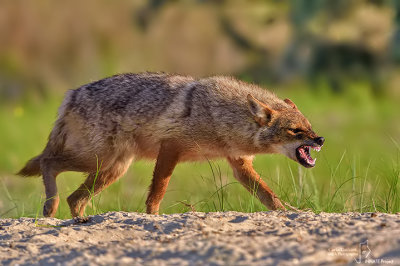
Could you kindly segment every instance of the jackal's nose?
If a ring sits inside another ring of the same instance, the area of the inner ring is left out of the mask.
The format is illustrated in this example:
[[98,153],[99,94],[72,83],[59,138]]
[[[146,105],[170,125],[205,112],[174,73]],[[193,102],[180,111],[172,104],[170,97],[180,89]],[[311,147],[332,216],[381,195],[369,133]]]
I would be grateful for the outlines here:
[[313,140],[319,145],[322,146],[323,145],[325,140],[324,137],[318,137]]

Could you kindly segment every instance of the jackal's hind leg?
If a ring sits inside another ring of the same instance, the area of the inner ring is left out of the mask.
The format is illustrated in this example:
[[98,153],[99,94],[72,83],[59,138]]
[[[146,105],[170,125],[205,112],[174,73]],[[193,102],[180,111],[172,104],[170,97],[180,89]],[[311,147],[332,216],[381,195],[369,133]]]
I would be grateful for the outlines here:
[[239,158],[233,158],[227,157],[228,161],[232,168],[235,177],[249,192],[257,196],[262,203],[271,210],[281,209],[285,209],[284,207],[276,195],[261,178],[254,169],[252,165],[252,157],[246,157],[244,156]]
[[57,190],[56,178],[59,173],[66,171],[87,171],[92,168],[90,165],[82,161],[75,159],[72,157],[64,154],[60,154],[56,156],[49,155],[47,157],[45,153],[40,161],[40,167],[42,171],[44,185],[45,187],[46,200],[44,204],[43,211],[43,215],[46,217],[54,217],[56,213],[59,203],[59,196]]
[[127,170],[130,164],[131,160],[128,161],[116,163],[110,168],[106,170],[90,173],[82,185],[67,198],[67,201],[69,205],[72,217],[83,216],[86,206],[90,199],[94,196],[100,193],[100,192],[120,178]]
[[46,200],[44,204],[43,211],[43,215],[46,217],[54,217],[58,208],[59,202],[59,196],[57,190],[56,180],[57,172],[50,170],[52,169],[45,168],[43,171],[43,180],[45,187]]

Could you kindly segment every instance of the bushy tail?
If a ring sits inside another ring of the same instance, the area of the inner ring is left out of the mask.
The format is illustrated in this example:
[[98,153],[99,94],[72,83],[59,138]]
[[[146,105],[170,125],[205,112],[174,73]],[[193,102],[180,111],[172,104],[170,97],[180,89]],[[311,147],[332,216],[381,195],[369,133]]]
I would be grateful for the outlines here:
[[40,156],[37,156],[28,161],[24,167],[17,173],[18,175],[26,177],[31,176],[39,176],[41,175],[40,160],[42,155],[38,155]]

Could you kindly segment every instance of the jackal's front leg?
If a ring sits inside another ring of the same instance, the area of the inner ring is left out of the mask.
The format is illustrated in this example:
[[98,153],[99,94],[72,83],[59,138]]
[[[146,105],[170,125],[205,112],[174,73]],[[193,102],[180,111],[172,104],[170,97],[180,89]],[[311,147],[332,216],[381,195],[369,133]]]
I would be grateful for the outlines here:
[[271,210],[281,209],[285,209],[281,202],[275,194],[261,178],[258,174],[254,169],[252,165],[252,157],[245,157],[233,158],[227,157],[228,161],[232,167],[235,178],[251,193],[257,196],[261,202]]
[[178,145],[175,145],[175,143],[168,141],[164,141],[161,145],[156,164],[154,171],[152,182],[147,200],[146,201],[146,212],[149,214],[158,214],[160,204],[165,194],[170,178],[175,167],[179,160],[179,150]]

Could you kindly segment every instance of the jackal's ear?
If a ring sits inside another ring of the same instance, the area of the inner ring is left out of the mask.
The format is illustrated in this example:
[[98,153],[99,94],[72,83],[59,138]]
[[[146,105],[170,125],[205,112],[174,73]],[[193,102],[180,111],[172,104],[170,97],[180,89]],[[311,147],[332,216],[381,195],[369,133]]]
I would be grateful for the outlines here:
[[260,126],[264,126],[268,124],[271,120],[272,116],[275,112],[272,108],[254,98],[251,94],[248,94],[247,97],[248,103],[248,107],[255,120]]
[[285,99],[284,100],[285,104],[286,103],[294,109],[298,110],[297,106],[293,103],[295,102],[293,102],[289,99],[287,98]]

